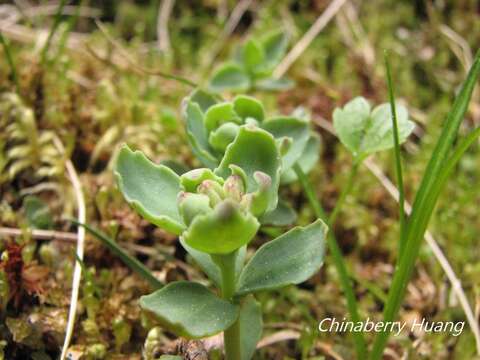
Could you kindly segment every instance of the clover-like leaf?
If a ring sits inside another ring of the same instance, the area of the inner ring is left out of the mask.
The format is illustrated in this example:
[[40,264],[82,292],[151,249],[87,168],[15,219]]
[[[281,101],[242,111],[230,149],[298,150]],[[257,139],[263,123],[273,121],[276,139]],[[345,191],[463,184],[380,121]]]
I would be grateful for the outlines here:
[[289,39],[287,34],[282,30],[267,34],[261,41],[261,44],[264,50],[265,54],[265,62],[268,68],[272,69],[281,61],[284,56],[287,49]]
[[260,304],[255,300],[253,296],[248,296],[241,304],[239,319],[240,327],[241,349],[241,360],[250,360],[255,352],[257,344],[261,337],[263,328],[262,314]]
[[[297,162],[300,167],[305,174],[309,173],[313,169],[317,163],[320,155],[321,144],[321,140],[319,135],[315,133],[311,133],[310,137],[306,145],[302,154]],[[289,169],[282,173],[281,180],[281,184],[288,184],[293,182],[297,180],[297,175],[293,169]]]
[[180,190],[180,185],[179,176],[165,166],[161,165],[157,165],[148,160],[142,152],[138,151],[132,152],[128,146],[124,145],[121,149],[117,159],[115,173],[120,190],[129,204],[146,219],[156,225],[166,230],[179,235],[185,227],[177,207],[177,195]]
[[206,166],[213,168],[218,164],[217,160],[211,152],[209,148],[208,135],[204,125],[204,115],[198,103],[187,100],[184,107],[184,117],[186,120],[186,126],[187,136],[193,152],[198,159]]
[[287,116],[281,116],[273,118],[267,120],[262,124],[262,128],[266,130],[278,139],[285,138],[291,138],[292,141],[286,153],[282,157],[282,173],[292,167],[295,162],[299,159],[303,152],[310,136],[309,124],[305,120]]
[[271,185],[268,190],[268,205],[266,211],[272,210],[276,207],[278,199],[279,176],[281,163],[279,151],[274,138],[271,134],[264,130],[254,126],[248,125],[243,125],[233,143],[229,145],[222,160],[215,173],[225,179],[231,174],[230,165],[234,164],[239,167],[245,172],[247,183],[247,193],[256,192],[259,188],[259,183],[255,180],[254,173],[261,172],[269,176],[271,181]]
[[[355,157],[363,157],[375,152],[392,148],[394,145],[393,134],[393,126],[391,118],[391,112],[389,104],[383,104],[377,107],[371,112],[370,105],[367,100],[361,97],[357,97],[348,103],[342,108],[335,109],[333,116],[333,124],[341,142],[352,152]],[[413,130],[414,126],[413,122],[408,120],[408,112],[406,108],[397,104],[397,121],[399,132],[399,137],[400,143],[404,142]]]
[[235,91],[244,91],[248,89],[251,85],[249,76],[242,66],[234,63],[228,63],[223,65],[218,69],[216,71],[212,77],[209,84],[209,88],[213,91],[217,92],[221,92],[226,90]]
[[172,283],[153,293],[140,298],[140,307],[155,314],[163,326],[180,336],[191,339],[197,339],[202,338],[216,334],[228,328],[235,322],[239,315],[239,310],[238,306],[219,298],[201,284],[192,282],[181,281]]
[[245,245],[253,239],[259,227],[259,223],[255,217],[249,213],[242,210],[238,204],[229,199],[226,199],[218,204],[212,211],[204,215],[198,215],[182,235],[186,244],[197,250],[212,254],[227,254],[236,250]]
[[237,295],[240,295],[257,291],[277,288],[292,284],[297,284],[306,280],[316,273],[323,263],[327,227],[320,219],[305,227],[297,227],[291,230],[277,238],[263,245],[254,255],[251,260],[247,263],[240,276]]
[[265,114],[263,104],[258,100],[252,97],[244,95],[237,95],[233,101],[234,111],[244,120],[248,118],[252,118],[260,122],[264,121]]

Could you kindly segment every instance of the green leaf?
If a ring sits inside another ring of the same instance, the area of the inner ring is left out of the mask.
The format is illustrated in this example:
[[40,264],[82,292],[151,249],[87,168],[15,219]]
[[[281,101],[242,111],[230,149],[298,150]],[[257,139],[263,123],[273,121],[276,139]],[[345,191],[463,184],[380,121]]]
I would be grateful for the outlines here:
[[259,224],[256,218],[250,214],[241,210],[238,204],[228,199],[218,204],[213,211],[204,215],[197,215],[182,236],[186,244],[197,250],[211,254],[227,254],[236,250],[245,245],[253,239],[259,227]]
[[274,210],[267,213],[261,217],[260,221],[262,225],[281,226],[288,226],[295,223],[297,219],[297,215],[295,211],[289,204],[284,201],[280,200],[277,206]]
[[35,196],[27,196],[23,201],[23,206],[25,213],[28,225],[33,228],[42,229],[51,229],[53,226],[53,218],[48,205],[39,198]]
[[297,227],[262,246],[254,255],[242,271],[239,281],[237,295],[241,295],[257,291],[277,288],[292,284],[297,284],[306,280],[316,273],[323,263],[327,226],[320,219],[305,227]]
[[160,356],[159,360],[182,360],[185,359],[181,356],[175,355],[163,355],[161,356]]
[[140,297],[140,306],[156,315],[163,326],[180,336],[191,339],[198,339],[214,335],[228,328],[235,322],[239,315],[239,311],[238,306],[217,297],[204,286],[193,282],[180,281],[172,283],[157,291],[149,295]]
[[[370,106],[367,100],[361,97],[357,97],[345,105],[343,109],[337,108],[333,114],[333,121],[335,129],[342,143],[357,157],[362,157],[378,151],[390,149],[394,146],[393,135],[393,129],[391,119],[391,110],[389,104],[382,104],[370,112]],[[397,106],[397,117],[400,143],[404,142],[414,128],[414,123],[408,120],[408,112],[406,108],[402,106]]]
[[206,91],[202,89],[195,89],[191,94],[188,99],[192,102],[198,104],[203,113],[204,113],[212,106],[221,101],[221,98]]
[[225,179],[231,174],[230,164],[234,164],[241,168],[246,174],[247,186],[247,192],[250,193],[257,191],[259,186],[254,177],[254,173],[261,172],[268,175],[271,179],[271,185],[268,190],[268,204],[267,211],[273,210],[276,207],[278,199],[278,195],[280,164],[280,155],[275,140],[272,135],[264,130],[254,126],[248,125],[242,125],[234,142],[228,146],[224,156],[219,166],[214,172]]
[[[221,288],[222,282],[222,277],[220,269],[209,254],[200,251],[193,248],[186,243],[183,238],[180,238],[180,242],[183,247],[187,252],[204,272],[213,283],[219,288]],[[238,251],[238,253],[235,259],[235,265],[237,280],[243,268],[246,256],[246,246],[242,246]]]
[[209,108],[205,114],[205,118],[204,123],[208,133],[217,128],[222,124],[229,122],[233,122],[239,124],[241,121],[234,109],[232,102],[224,102],[213,105]]
[[248,118],[252,118],[260,122],[264,120],[265,114],[264,108],[262,103],[258,100],[252,97],[244,95],[237,95],[233,101],[234,110],[244,121]]
[[265,56],[264,49],[260,43],[253,39],[248,40],[243,49],[243,62],[246,68],[249,72],[254,73],[259,69],[265,60]]
[[[307,144],[304,149],[302,154],[297,162],[304,174],[308,173],[313,169],[317,163],[320,155],[321,145],[321,139],[319,135],[315,133],[311,133]],[[293,168],[292,168],[282,173],[281,180],[281,184],[288,184],[297,180],[297,176]]]
[[244,91],[248,90],[251,85],[249,76],[245,70],[240,65],[232,63],[228,63],[223,65],[218,69],[215,72],[210,81],[209,86],[210,90],[215,92],[230,91]]
[[287,90],[293,87],[295,83],[291,80],[287,78],[282,78],[278,79],[272,78],[265,78],[267,79],[262,79],[255,81],[254,86],[256,89],[268,91],[278,91]]
[[292,142],[287,152],[282,157],[282,172],[284,172],[292,167],[295,162],[299,159],[303,152],[310,136],[309,124],[307,121],[292,117],[286,116],[281,116],[269,119],[262,123],[262,128],[272,134],[276,139],[291,138]]
[[262,314],[260,305],[253,296],[248,296],[241,305],[239,321],[240,323],[241,345],[242,349],[241,358],[243,360],[251,360],[256,349],[256,346],[261,337],[263,328]]
[[186,130],[189,143],[195,156],[206,166],[210,168],[215,168],[219,162],[211,152],[209,148],[208,135],[204,125],[204,116],[199,104],[188,100],[186,101],[183,113],[186,121]]
[[239,126],[237,124],[230,122],[221,125],[215,130],[211,132],[209,138],[209,142],[212,147],[213,148],[221,153],[224,153],[228,145],[233,142],[239,130]]
[[284,30],[278,30],[280,31],[275,31],[266,35],[261,41],[265,54],[265,59],[266,67],[272,69],[281,61],[284,56],[286,52],[289,40]]
[[121,149],[118,156],[116,164],[115,174],[119,188],[127,201],[133,208],[147,220],[160,227],[175,234],[180,234],[185,228],[177,207],[177,195],[180,191],[180,183],[178,175],[168,168],[162,165],[157,165],[148,160],[142,152],[138,151],[132,152],[128,146],[124,145]]

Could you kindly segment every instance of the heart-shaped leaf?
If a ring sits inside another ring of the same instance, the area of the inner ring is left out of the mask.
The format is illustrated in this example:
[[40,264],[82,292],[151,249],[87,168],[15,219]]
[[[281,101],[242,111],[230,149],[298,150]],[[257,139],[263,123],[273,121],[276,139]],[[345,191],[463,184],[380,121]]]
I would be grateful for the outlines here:
[[260,305],[253,296],[249,296],[242,302],[239,316],[241,340],[241,360],[251,360],[256,349],[256,346],[262,335],[263,325],[261,309]]
[[186,244],[197,250],[211,254],[227,254],[236,250],[245,245],[253,239],[259,227],[257,219],[249,213],[243,211],[238,204],[228,198],[217,205],[213,211],[204,215],[197,215],[182,236]]
[[138,151],[132,152],[128,146],[124,145],[121,149],[117,159],[115,173],[120,190],[129,204],[146,219],[156,225],[166,230],[179,235],[185,227],[177,207],[177,195],[180,190],[180,185],[179,176],[165,166],[161,165],[157,165],[148,160],[142,152]]
[[[310,137],[306,145],[302,154],[297,162],[301,169],[302,169],[303,173],[307,174],[314,168],[318,161],[320,155],[321,147],[321,140],[319,134],[311,133]],[[288,184],[297,180],[297,175],[293,169],[289,169],[282,173],[281,180],[281,184]]]
[[234,63],[228,63],[223,65],[218,69],[216,71],[212,77],[209,84],[209,88],[214,92],[231,91],[244,91],[248,89],[251,85],[249,76],[242,66]]
[[243,125],[233,143],[229,145],[221,162],[215,173],[225,179],[232,174],[229,166],[233,164],[241,168],[246,173],[247,187],[247,192],[251,193],[256,191],[260,188],[254,176],[255,172],[261,172],[268,175],[271,180],[271,185],[268,190],[268,202],[267,211],[273,210],[276,207],[278,199],[279,175],[281,162],[278,147],[272,135],[266,131],[257,127],[249,125]]
[[155,314],[163,326],[180,336],[192,339],[202,338],[216,334],[228,328],[235,322],[239,315],[239,311],[238,306],[219,298],[201,284],[192,282],[181,281],[172,283],[153,293],[140,298],[140,307]]
[[309,123],[305,120],[287,116],[281,116],[266,120],[262,125],[262,128],[269,132],[277,139],[286,138],[291,138],[292,142],[287,152],[282,157],[282,172],[284,172],[291,168],[295,162],[299,159],[303,152],[310,136]]
[[[333,121],[335,129],[342,143],[357,157],[363,157],[375,152],[392,148],[394,145],[393,134],[393,125],[391,119],[391,112],[389,104],[383,104],[377,107],[371,112],[370,105],[367,100],[361,97],[357,97],[345,105],[342,109],[336,108],[333,114]],[[398,126],[400,143],[404,142],[414,128],[414,123],[408,120],[408,112],[406,108],[397,104],[397,122]]]
[[325,243],[327,227],[320,219],[305,227],[297,227],[291,230],[277,238],[263,245],[254,255],[242,271],[239,281],[237,295],[240,295],[257,291],[277,288],[292,284],[297,284],[306,280],[316,273],[323,263]]
[[214,169],[218,163],[216,158],[211,152],[209,148],[208,135],[204,125],[204,115],[198,103],[187,100],[184,109],[184,117],[186,120],[186,130],[189,143],[195,156],[206,166]]

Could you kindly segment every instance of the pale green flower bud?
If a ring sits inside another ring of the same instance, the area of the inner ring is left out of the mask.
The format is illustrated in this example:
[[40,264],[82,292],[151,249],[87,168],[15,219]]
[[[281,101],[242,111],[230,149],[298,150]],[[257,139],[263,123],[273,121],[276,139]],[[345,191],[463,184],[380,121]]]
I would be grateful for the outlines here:
[[187,227],[193,220],[197,215],[208,213],[211,209],[210,204],[210,200],[208,196],[203,194],[196,194],[192,193],[180,192],[178,197],[178,201],[179,211]]

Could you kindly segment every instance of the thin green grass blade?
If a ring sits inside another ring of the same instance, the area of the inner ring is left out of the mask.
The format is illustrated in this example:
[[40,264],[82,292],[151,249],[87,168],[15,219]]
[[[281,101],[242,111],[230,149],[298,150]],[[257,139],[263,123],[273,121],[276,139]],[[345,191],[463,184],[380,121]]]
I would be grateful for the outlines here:
[[395,101],[393,84],[387,50],[384,53],[384,58],[386,69],[388,90],[389,94],[389,100],[391,109],[393,128],[394,148],[397,183],[399,194],[399,216],[400,230],[399,249],[398,258],[401,258],[405,247],[405,228],[406,224],[405,217],[405,199],[404,188],[403,173],[401,159],[399,135]]
[[67,1],[68,0],[61,0],[61,1],[57,9],[54,20],[46,41],[41,51],[41,56],[40,56],[42,65],[46,63],[48,51],[50,47],[53,36],[55,33],[61,21],[62,13]]
[[[412,275],[423,237],[442,188],[442,179],[446,177],[450,167],[446,162],[456,159],[448,158],[454,140],[457,135],[459,127],[468,108],[472,93],[480,73],[480,51],[478,51],[473,64],[459,94],[456,98],[453,107],[446,120],[440,137],[429,161],[413,204],[412,211],[406,232],[406,242],[405,249],[393,278],[384,312],[384,322],[394,321],[405,295],[407,285]],[[390,332],[384,332],[377,335],[369,359],[376,360],[381,358],[389,336]],[[459,156],[460,152],[455,152],[454,156]]]
[[159,289],[165,285],[157,279],[152,275],[151,271],[135,258],[131,256],[125,251],[112,239],[102,232],[101,232],[86,224],[84,224],[72,219],[71,222],[79,226],[84,227],[87,231],[93,235],[98,239],[123,262],[133,271],[135,272],[147,281],[154,289]]
[[[332,258],[340,279],[341,285],[345,294],[347,302],[347,308],[350,314],[351,320],[356,323],[361,321],[358,310],[358,306],[353,288],[343,256],[336,240],[331,230],[327,237],[327,241]],[[324,221],[328,224],[328,218],[318,199],[311,183],[298,164],[294,164],[293,168],[303,188],[311,206],[313,209],[316,216]],[[356,351],[358,359],[366,359],[367,351],[364,334],[360,332],[353,332]]]
[[12,79],[15,85],[17,92],[17,94],[20,90],[19,82],[16,68],[9,45],[4,38],[2,33],[0,31],[0,41],[4,50],[7,62],[10,68]]

